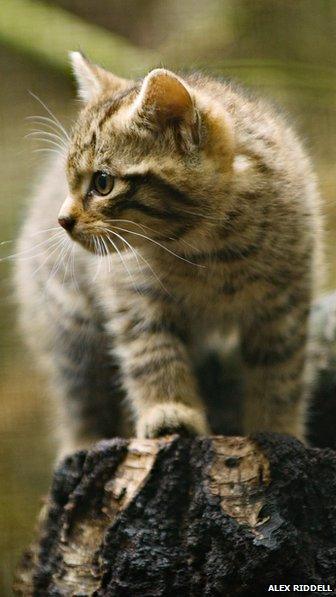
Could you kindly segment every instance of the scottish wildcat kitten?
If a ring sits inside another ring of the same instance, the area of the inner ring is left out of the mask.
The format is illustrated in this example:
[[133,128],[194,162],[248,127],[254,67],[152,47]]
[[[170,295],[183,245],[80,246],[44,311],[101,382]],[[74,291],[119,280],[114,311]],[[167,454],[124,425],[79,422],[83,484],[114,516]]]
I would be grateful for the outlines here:
[[[36,257],[17,262],[17,285],[26,337],[48,370],[51,388],[63,410],[63,450],[86,445],[98,438],[133,433],[133,425],[122,417],[121,407],[125,397],[130,408],[137,437],[153,437],[177,430],[199,435],[210,432],[193,370],[212,332],[216,331],[224,339],[233,326],[239,330],[245,387],[244,432],[259,430],[285,432],[304,439],[306,406],[309,393],[307,382],[307,323],[318,264],[320,219],[318,213],[318,198],[311,166],[292,130],[278,113],[230,84],[195,74],[183,78],[163,69],[152,70],[141,82],[123,80],[90,63],[82,54],[74,52],[71,60],[84,104],[66,147],[66,168],[60,158],[42,180],[21,235],[20,251],[30,250],[33,234],[56,225],[57,219],[71,239],[76,272],[52,242],[41,242]],[[100,254],[108,267],[99,266]]]

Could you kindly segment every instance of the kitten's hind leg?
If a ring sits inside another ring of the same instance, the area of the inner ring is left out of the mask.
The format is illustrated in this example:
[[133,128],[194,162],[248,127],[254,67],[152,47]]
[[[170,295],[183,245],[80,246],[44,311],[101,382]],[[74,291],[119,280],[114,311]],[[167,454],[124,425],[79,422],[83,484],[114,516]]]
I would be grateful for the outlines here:
[[30,345],[37,354],[41,368],[46,370],[49,387],[49,394],[54,403],[52,426],[59,444],[58,457],[62,457],[78,449],[86,448],[102,438],[108,438],[118,435],[126,435],[125,423],[122,414],[122,403],[124,394],[119,383],[119,370],[111,351],[111,340],[107,335],[98,309],[91,306],[84,296],[75,294],[68,288],[55,281],[53,285],[46,285],[43,294],[43,300],[26,300],[22,306],[22,320]]
[[97,321],[78,318],[74,313],[66,323],[62,317],[62,323],[58,322],[55,331],[55,340],[52,358],[54,359],[54,374],[52,378],[52,388],[58,399],[60,414],[58,435],[60,435],[61,453],[69,453],[75,449],[86,448],[99,439],[112,437],[118,435],[125,435],[125,427],[122,423],[122,405],[124,394],[119,382],[119,371],[110,349],[112,339],[107,339],[106,333],[101,325]]
[[272,301],[265,302],[263,312],[255,313],[243,330],[242,343],[242,356],[245,364],[246,380],[246,390],[244,410],[244,426],[246,434],[257,431],[272,431],[291,434],[304,442],[305,436],[305,421],[309,392],[307,370],[307,320],[309,309],[309,297],[304,285],[287,292],[276,292]]

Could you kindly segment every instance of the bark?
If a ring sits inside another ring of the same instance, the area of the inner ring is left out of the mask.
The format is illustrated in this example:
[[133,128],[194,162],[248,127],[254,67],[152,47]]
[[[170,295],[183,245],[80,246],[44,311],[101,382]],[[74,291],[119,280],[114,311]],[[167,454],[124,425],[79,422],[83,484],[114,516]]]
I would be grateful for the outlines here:
[[[55,471],[51,490],[40,518],[36,541],[25,554],[15,580],[15,593],[26,596],[90,595],[119,597],[212,596],[251,595],[267,591],[270,584],[336,585],[336,452],[329,448],[306,447],[293,438],[272,434],[257,434],[250,438],[217,436],[193,439],[172,436],[155,440],[135,440],[117,439],[100,442],[91,450],[76,453],[65,460]],[[334,422],[336,415],[335,397],[336,383],[336,295],[332,294],[318,303],[312,318],[312,350],[317,370],[317,382],[309,435],[317,446],[335,446]],[[222,387],[219,377],[207,387],[214,404]],[[232,395],[239,396],[239,377],[230,366]],[[227,426],[235,427],[235,418],[230,417]],[[316,594],[312,588],[306,595]],[[217,367],[212,360],[213,373]]]
[[81,452],[67,459],[56,472],[40,530],[40,539],[26,555],[15,585],[17,594],[43,596],[47,595],[148,596],[215,596],[248,595],[267,590],[269,584],[297,583],[336,584],[336,455],[332,450],[306,449],[297,441],[288,437],[262,434],[252,439],[216,437],[192,440],[175,437],[146,441],[118,439],[99,443],[89,454]]

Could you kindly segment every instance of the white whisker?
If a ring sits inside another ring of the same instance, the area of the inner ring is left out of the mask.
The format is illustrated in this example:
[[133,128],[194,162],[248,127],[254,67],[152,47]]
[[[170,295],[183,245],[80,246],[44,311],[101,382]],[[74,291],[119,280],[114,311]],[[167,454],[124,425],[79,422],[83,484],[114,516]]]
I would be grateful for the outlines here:
[[[92,282],[94,282],[99,274],[101,268],[102,262],[102,256],[101,252],[96,235],[93,235],[92,240],[94,247],[94,252],[99,258],[97,265],[96,271],[94,276],[92,280]],[[90,240],[90,245],[91,243],[91,238]]]
[[63,235],[64,233],[62,229],[61,229],[59,225],[57,226],[46,229],[38,231],[30,235],[26,235],[29,237],[31,237],[44,233],[57,230],[58,231],[60,231]]
[[132,231],[115,226],[114,228],[118,230],[138,236],[147,240],[155,244],[161,248],[174,256],[179,259],[180,259],[185,262],[200,268],[205,268],[206,266],[193,262],[185,258],[166,247],[161,243],[147,236],[137,232]]
[[75,244],[74,242],[72,246],[71,261],[71,273],[74,286],[76,292],[79,294],[79,288],[76,277],[75,272]]
[[31,255],[16,258],[16,261],[26,261],[42,256],[46,255],[52,248],[56,246],[60,243],[62,239],[60,238],[55,240],[41,251],[37,253],[29,254]]
[[35,98],[42,106],[47,112],[51,117],[53,122],[57,125],[64,134],[67,139],[70,140],[70,138],[66,130],[62,124],[56,116],[55,116],[51,110],[38,96],[31,92],[29,92],[31,96]]
[[134,280],[133,276],[128,267],[121,253],[116,245],[108,235],[107,234],[108,238],[109,242],[110,242],[117,253],[121,261],[123,266],[131,280],[133,286],[137,293],[139,291],[134,281]]
[[59,128],[50,118],[43,116],[30,116],[25,119],[31,121],[37,125],[46,127],[46,128],[60,136],[60,137],[65,143],[69,143],[69,138],[65,136],[63,132]]
[[[141,260],[145,263],[151,272],[152,274],[159,283],[160,285],[167,294],[171,294],[169,292],[162,282],[162,281],[156,273],[146,258],[142,255],[140,251],[135,249],[129,242],[120,235],[114,231],[107,228],[104,230],[110,232],[116,236],[130,248],[137,261],[138,267],[141,274],[140,264],[139,263],[138,256],[139,256]],[[109,235],[105,232],[107,235],[109,239],[110,239]]]
[[40,130],[34,130],[29,133],[25,135],[25,138],[32,138],[33,140],[52,141],[59,147],[67,151],[68,147],[68,146],[62,138],[58,135],[57,134],[46,131]]
[[50,258],[60,247],[63,239],[59,239],[52,251],[48,251],[46,257],[40,264],[32,273],[32,276],[35,276],[37,272],[41,269]]
[[47,145],[47,147],[49,146],[58,148],[62,154],[65,154],[67,151],[67,149],[54,140],[41,137],[34,137],[34,142],[39,142],[43,143]]
[[45,139],[41,137],[34,137],[34,141],[40,141],[52,147],[55,147],[59,149],[62,154],[63,154],[66,152],[66,148],[55,141],[50,139]]
[[[63,233],[61,229],[60,228],[59,233],[57,232],[47,239],[44,240],[23,251],[18,252],[2,258],[0,258],[0,262],[13,259],[30,253],[39,247],[49,243],[49,242],[53,241],[58,237],[60,237],[61,232],[63,237]],[[7,241],[10,242],[12,241]]]
[[119,218],[115,219],[110,219],[109,222],[116,222],[121,223],[119,222],[129,223],[136,226],[140,227],[142,229],[146,229],[156,233],[156,231],[152,228],[149,227],[149,226],[141,224],[138,223],[127,219],[122,219]]
[[99,261],[102,261],[102,258],[105,254],[106,253],[107,255],[107,251],[100,241],[100,237],[97,235],[95,235],[97,250],[98,255],[101,257],[101,260]]
[[108,271],[110,274],[111,270],[111,264],[110,253],[107,246],[104,238],[102,237],[104,236],[99,236],[98,239],[99,243],[102,243],[104,248],[104,252],[103,251],[102,255],[104,254],[107,256],[108,262]]
[[63,259],[69,240],[69,239],[65,237],[60,244],[60,252],[57,258],[54,263],[46,282],[46,289],[53,277],[55,277],[62,263]]
[[40,148],[33,150],[33,153],[43,153],[41,152],[48,153],[54,153],[64,158],[65,158],[65,154],[59,150],[51,148],[47,148]]
[[68,250],[64,256],[65,265],[64,270],[63,277],[61,285],[63,288],[64,284],[68,270],[72,249],[73,248],[71,244],[67,246]]
[[221,218],[220,218],[217,216],[212,216],[207,214],[195,212],[181,208],[180,207],[180,211],[184,213],[185,213],[206,219],[214,221],[217,223],[220,223]]
[[[114,235],[122,241],[131,251],[135,257],[136,259],[139,270],[140,272],[140,265],[137,251],[136,251],[130,243],[119,234],[115,232],[114,231]],[[107,233],[107,237],[109,238],[109,236]],[[108,230],[107,228],[106,230]]]

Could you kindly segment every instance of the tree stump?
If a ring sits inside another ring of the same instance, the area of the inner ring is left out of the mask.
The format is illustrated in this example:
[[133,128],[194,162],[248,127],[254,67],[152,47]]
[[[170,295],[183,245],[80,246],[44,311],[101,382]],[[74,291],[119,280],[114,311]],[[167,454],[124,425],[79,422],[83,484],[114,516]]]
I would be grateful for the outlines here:
[[[270,585],[291,584],[312,586],[305,594],[329,594],[336,586],[336,452],[329,448],[305,447],[295,439],[275,434],[257,434],[248,438],[215,436],[193,439],[171,436],[153,440],[104,440],[89,451],[78,452],[67,458],[55,471],[52,487],[39,521],[38,538],[25,554],[16,577],[14,589],[18,595],[50,596],[177,597],[247,596],[267,591]],[[317,446],[335,446],[336,392],[336,294],[318,302],[312,320],[314,357],[317,367],[317,382],[309,435]],[[219,381],[207,390],[215,403],[222,386]],[[232,366],[230,388],[236,388]],[[314,585],[325,585],[323,590],[315,593]]]
[[79,452],[68,458],[55,473],[53,484],[40,527],[40,540],[27,553],[14,587],[18,594],[39,596],[88,595],[126,597],[250,595],[267,589],[269,584],[336,584],[336,455],[332,450],[308,449],[294,439],[273,434],[260,434],[251,439],[236,437],[218,437],[190,440],[174,436],[157,440],[114,440],[101,442],[90,452]]

